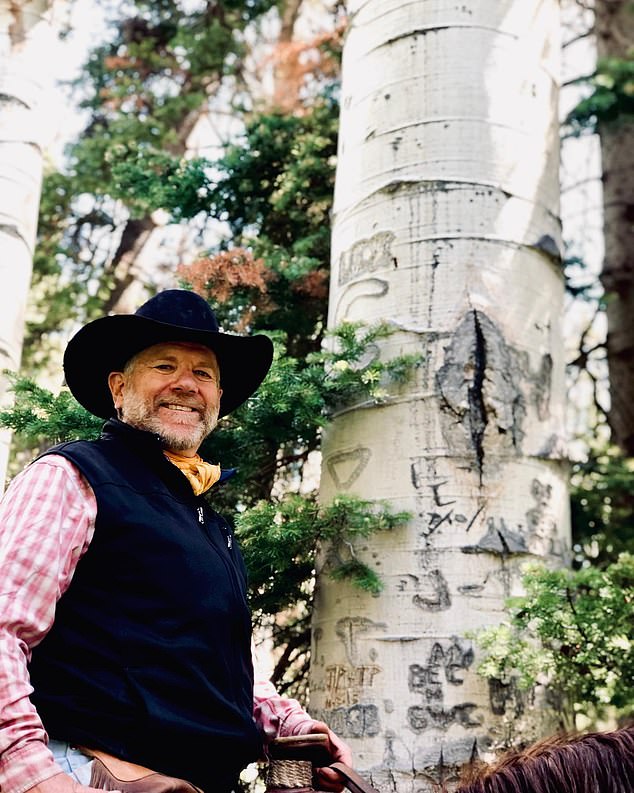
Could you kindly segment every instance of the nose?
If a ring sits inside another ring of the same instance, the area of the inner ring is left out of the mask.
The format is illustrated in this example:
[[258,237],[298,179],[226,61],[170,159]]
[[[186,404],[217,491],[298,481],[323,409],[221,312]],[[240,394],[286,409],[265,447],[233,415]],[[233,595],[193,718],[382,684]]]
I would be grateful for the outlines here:
[[172,388],[179,391],[194,392],[198,390],[198,385],[193,372],[187,367],[181,367],[176,372],[172,384]]

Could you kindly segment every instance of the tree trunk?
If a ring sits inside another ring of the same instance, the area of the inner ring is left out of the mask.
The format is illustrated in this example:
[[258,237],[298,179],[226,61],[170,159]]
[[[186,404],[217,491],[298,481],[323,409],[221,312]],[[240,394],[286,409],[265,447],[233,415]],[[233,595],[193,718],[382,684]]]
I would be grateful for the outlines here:
[[120,241],[109,268],[113,278],[109,292],[102,308],[103,314],[116,313],[133,313],[136,307],[127,300],[128,293],[137,280],[138,274],[138,268],[137,261],[156,226],[151,216],[138,219],[129,218],[126,222],[122,232]]
[[[609,420],[613,440],[628,456],[634,456],[634,261],[632,249],[632,231],[634,224],[634,125],[630,117],[622,116],[611,122],[604,122],[599,127],[603,172],[603,194],[605,255],[602,276],[602,282],[606,292],[608,333],[607,346],[611,401]],[[634,42],[634,5],[631,0],[597,0],[595,5],[597,50],[599,58],[631,59]]]
[[274,54],[274,86],[272,104],[274,108],[283,109],[289,112],[298,106],[299,102],[298,94],[301,83],[295,79],[295,72],[299,66],[295,54],[293,37],[296,23],[298,19],[303,0],[287,0],[280,6],[280,30]]
[[335,196],[329,323],[389,321],[395,331],[376,354],[421,353],[424,359],[414,382],[390,392],[381,404],[352,404],[335,416],[324,437],[321,495],[325,502],[340,492],[385,501],[413,516],[399,531],[373,536],[351,550],[382,574],[385,586],[378,598],[328,578],[328,554],[324,553],[316,589],[311,676],[311,710],[351,743],[358,767],[383,791],[431,792],[434,782],[453,782],[456,766],[493,747],[530,739],[552,727],[552,712],[508,682],[488,683],[475,673],[479,658],[468,632],[503,621],[505,597],[519,592],[521,566],[531,558],[562,565],[569,549],[569,520],[564,442],[564,359],[560,324],[563,298],[558,183],[558,92],[559,14],[557,0],[491,0],[463,5],[443,0],[354,0],[344,52],[340,146]]
[[[0,300],[0,370],[8,369],[16,371],[20,366],[26,303],[30,283],[42,174],[42,134],[47,126],[40,107],[48,84],[50,70],[42,57],[53,34],[51,19],[54,0],[0,0],[0,279],[2,286]],[[8,454],[9,434],[3,431],[0,435],[0,490],[4,481]],[[6,377],[0,378],[0,400],[6,393]]]

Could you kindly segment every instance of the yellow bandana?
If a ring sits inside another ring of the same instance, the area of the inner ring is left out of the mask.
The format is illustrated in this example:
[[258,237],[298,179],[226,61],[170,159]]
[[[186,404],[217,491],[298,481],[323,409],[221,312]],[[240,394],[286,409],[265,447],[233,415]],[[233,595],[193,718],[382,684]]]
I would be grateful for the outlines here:
[[218,480],[221,474],[221,470],[219,465],[214,465],[205,461],[198,455],[191,457],[176,454],[164,450],[165,456],[186,476],[190,483],[195,495],[199,495],[205,492],[213,486]]

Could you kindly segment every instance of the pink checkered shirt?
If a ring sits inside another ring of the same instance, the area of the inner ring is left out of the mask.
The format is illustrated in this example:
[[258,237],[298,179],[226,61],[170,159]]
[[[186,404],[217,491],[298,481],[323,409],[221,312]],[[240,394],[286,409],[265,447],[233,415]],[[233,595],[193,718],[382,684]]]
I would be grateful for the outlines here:
[[[58,455],[49,455],[32,464],[13,480],[0,505],[0,792],[5,793],[23,793],[37,784],[61,772],[47,746],[48,737],[29,698],[32,692],[27,667],[32,648],[42,640],[53,623],[56,603],[69,586],[78,562],[89,546],[94,532],[97,503],[91,488],[71,462]],[[259,673],[255,658],[256,672],[254,695],[254,719],[262,730],[267,741],[279,736],[303,734],[310,731],[313,721],[296,700],[281,697],[267,678]]]

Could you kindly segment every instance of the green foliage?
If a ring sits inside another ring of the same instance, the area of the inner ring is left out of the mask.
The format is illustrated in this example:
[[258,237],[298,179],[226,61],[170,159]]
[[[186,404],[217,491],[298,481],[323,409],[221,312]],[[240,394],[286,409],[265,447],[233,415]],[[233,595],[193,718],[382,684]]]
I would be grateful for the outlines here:
[[569,700],[578,712],[600,716],[610,706],[626,717],[634,712],[634,555],[624,554],[603,570],[589,566],[578,571],[550,570],[537,566],[527,568],[523,581],[527,595],[509,600],[510,623],[483,631],[475,637],[487,656],[478,669],[484,676],[508,682],[514,677],[524,689],[546,681]]
[[[215,163],[202,159],[183,159],[156,148],[157,142],[151,139],[144,140],[133,130],[129,130],[128,143],[109,143],[97,152],[100,161],[109,165],[109,194],[126,201],[136,215],[141,216],[160,208],[169,212],[175,221],[192,217],[203,210],[228,223],[234,243],[251,242],[256,256],[266,252],[270,265],[293,279],[304,277],[316,266],[326,266],[329,252],[329,212],[331,208],[337,136],[338,106],[333,100],[322,100],[300,115],[255,113],[248,123],[242,140],[228,147],[225,155]],[[221,173],[214,184],[208,175],[212,167]],[[117,133],[117,139],[123,141],[126,137]],[[84,145],[81,154],[91,148]],[[100,135],[99,146],[105,145]]]
[[311,241],[308,248],[318,257],[328,250],[327,229],[323,228],[331,205],[337,140],[338,103],[325,97],[299,116],[280,113],[257,114],[247,123],[243,139],[230,147],[217,165],[222,174],[211,197],[211,204],[215,213],[230,224],[234,237],[239,237],[250,228],[256,228],[271,244],[286,248],[304,244],[307,230]]
[[138,147],[126,157],[117,157],[117,152],[112,150],[108,151],[108,156],[116,160],[112,168],[112,193],[114,197],[127,200],[132,217],[142,217],[159,208],[166,210],[175,221],[191,218],[200,212],[206,210],[208,202],[206,198],[209,187],[209,182],[206,171],[209,166],[209,162],[201,158],[187,159],[149,148]]
[[634,518],[632,514],[632,483],[634,479],[634,460],[623,456],[617,448],[610,447],[606,449],[592,449],[587,461],[573,465],[571,481],[571,497],[573,536],[578,562],[604,567],[614,560],[624,551],[634,555]]
[[405,513],[395,513],[387,506],[348,496],[339,496],[329,505],[320,507],[313,498],[292,494],[288,494],[278,500],[260,502],[247,511],[239,515],[236,526],[249,572],[252,606],[256,612],[269,614],[279,612],[310,599],[317,550],[325,541],[328,545],[327,570],[332,577],[347,580],[374,593],[381,592],[382,584],[375,571],[357,557],[354,550],[354,541],[377,531],[390,530],[407,520],[409,515]]
[[67,390],[63,390],[56,396],[29,379],[16,377],[13,373],[3,372],[12,382],[11,390],[16,397],[12,408],[0,412],[0,426],[9,427],[34,446],[39,446],[43,440],[48,445],[77,438],[89,439],[98,437],[103,421],[94,416],[81,407]]
[[[204,106],[214,87],[218,87],[223,79],[234,74],[244,53],[243,34],[245,26],[274,6],[275,1],[204,3],[198,9],[184,8],[181,3],[174,0],[160,3],[137,2],[127,7],[130,14],[117,20],[111,42],[93,49],[81,81],[84,98],[80,105],[93,114],[84,136],[68,150],[72,171],[82,182],[84,192],[116,196],[122,186],[120,173],[112,172],[117,164],[135,166],[148,148],[158,157],[177,156],[184,154],[184,138],[191,127],[191,120]],[[158,207],[156,194],[148,205],[154,208]],[[132,199],[138,201],[141,192],[138,188]]]
[[602,125],[618,123],[632,123],[634,116],[634,58],[631,54],[627,59],[607,58],[599,61],[595,73],[590,77],[581,78],[576,82],[588,84],[592,89],[592,93],[580,101],[568,115],[564,123],[564,130],[571,135],[579,135],[585,132],[596,132]]

